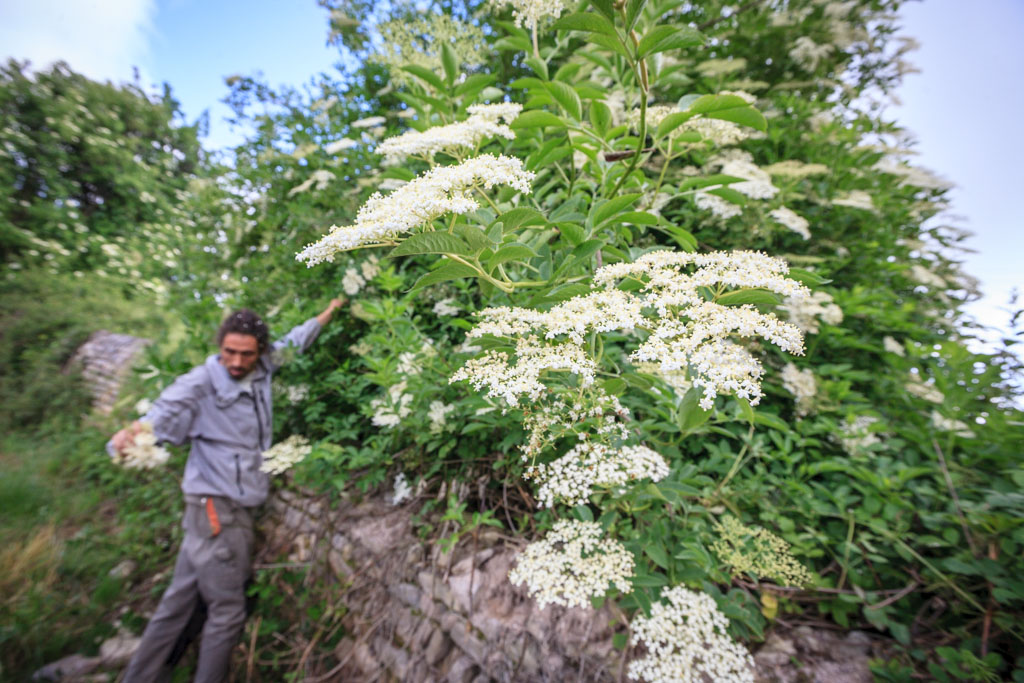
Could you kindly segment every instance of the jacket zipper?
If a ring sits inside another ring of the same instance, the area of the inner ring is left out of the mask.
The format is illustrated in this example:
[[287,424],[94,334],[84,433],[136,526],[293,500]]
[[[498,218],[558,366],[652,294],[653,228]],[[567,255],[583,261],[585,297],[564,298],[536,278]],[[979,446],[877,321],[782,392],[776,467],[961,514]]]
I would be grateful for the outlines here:
[[258,440],[257,449],[262,451],[263,434],[259,406],[260,399],[258,390],[254,388],[253,397],[253,402],[257,421],[258,433]]
[[239,495],[244,495],[244,489],[242,485],[241,478],[240,457],[238,453],[235,453],[234,455],[236,470],[236,484],[239,491]]

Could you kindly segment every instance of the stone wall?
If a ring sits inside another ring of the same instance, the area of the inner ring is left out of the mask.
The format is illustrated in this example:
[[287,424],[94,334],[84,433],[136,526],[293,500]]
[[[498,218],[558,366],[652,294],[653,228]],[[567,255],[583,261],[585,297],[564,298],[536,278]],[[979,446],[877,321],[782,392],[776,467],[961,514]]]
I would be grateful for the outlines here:
[[83,378],[93,397],[93,408],[103,414],[109,414],[115,404],[121,385],[137,356],[152,341],[128,335],[99,330],[91,335],[83,345],[78,348],[69,362],[69,366],[81,364]]
[[[477,683],[492,681],[623,681],[626,652],[613,648],[613,633],[626,630],[608,606],[599,610],[550,607],[540,610],[522,589],[511,585],[506,576],[522,543],[489,527],[459,544],[450,556],[441,552],[438,545],[425,542],[415,533],[414,513],[423,504],[422,500],[395,507],[384,497],[349,498],[328,508],[324,499],[284,489],[271,497],[261,526],[265,536],[264,559],[278,559],[285,553],[292,562],[324,563],[346,586],[346,637],[335,650],[340,664],[323,680]],[[798,681],[805,683],[868,683],[873,679],[867,665],[873,640],[862,632],[839,632],[805,627],[773,629],[755,656],[757,682]]]

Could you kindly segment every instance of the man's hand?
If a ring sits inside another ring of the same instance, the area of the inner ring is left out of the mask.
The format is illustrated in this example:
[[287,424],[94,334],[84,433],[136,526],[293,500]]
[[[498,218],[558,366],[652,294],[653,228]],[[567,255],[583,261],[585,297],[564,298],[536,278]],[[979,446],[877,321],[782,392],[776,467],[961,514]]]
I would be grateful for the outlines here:
[[333,298],[323,312],[315,317],[322,326],[326,325],[331,319],[335,310],[347,303],[347,298],[343,296],[337,298]]
[[136,420],[128,427],[119,431],[112,437],[111,442],[115,450],[119,452],[123,452],[125,448],[134,445],[134,440],[136,435],[143,430],[142,424]]

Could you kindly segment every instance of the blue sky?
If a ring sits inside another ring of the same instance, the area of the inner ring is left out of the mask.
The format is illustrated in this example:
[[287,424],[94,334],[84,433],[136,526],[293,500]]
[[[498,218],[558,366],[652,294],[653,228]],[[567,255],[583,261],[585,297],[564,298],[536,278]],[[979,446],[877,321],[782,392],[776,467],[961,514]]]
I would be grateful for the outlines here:
[[[924,73],[908,76],[898,95],[903,105],[892,107],[888,113],[917,135],[918,163],[956,183],[951,214],[964,217],[957,224],[976,233],[968,245],[979,253],[966,255],[966,271],[980,279],[986,297],[967,310],[986,325],[1004,326],[1008,318],[1005,308],[1012,288],[1024,286],[1024,203],[1019,197],[1024,185],[1024,134],[1021,123],[1024,100],[1024,0],[927,0],[907,3],[902,13],[904,33],[919,40],[923,48],[909,57]],[[269,83],[300,85],[319,72],[332,70],[340,55],[326,44],[326,12],[312,0],[1,0],[0,5],[0,57],[30,58],[37,67],[62,57],[75,69],[97,79],[129,80],[136,65],[145,85],[169,82],[190,121],[206,110],[211,112],[209,146],[225,146],[241,139],[222,121],[228,110],[219,101],[226,93],[225,76],[261,72]]]

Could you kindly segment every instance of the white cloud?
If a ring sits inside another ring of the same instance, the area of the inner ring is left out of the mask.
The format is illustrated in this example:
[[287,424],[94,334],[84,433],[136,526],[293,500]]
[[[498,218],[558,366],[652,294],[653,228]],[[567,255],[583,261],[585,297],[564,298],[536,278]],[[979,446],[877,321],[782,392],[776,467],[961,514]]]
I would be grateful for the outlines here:
[[156,9],[156,0],[4,0],[0,5],[0,48],[3,60],[13,57],[21,61],[30,60],[32,70],[40,70],[59,60],[66,61],[72,69],[95,79],[119,82],[132,79],[134,66],[145,72]]

